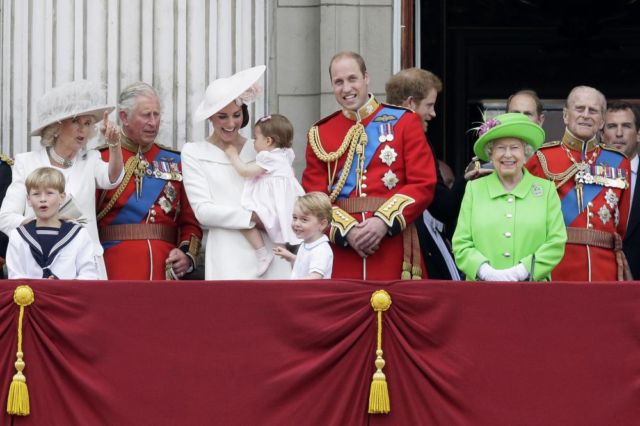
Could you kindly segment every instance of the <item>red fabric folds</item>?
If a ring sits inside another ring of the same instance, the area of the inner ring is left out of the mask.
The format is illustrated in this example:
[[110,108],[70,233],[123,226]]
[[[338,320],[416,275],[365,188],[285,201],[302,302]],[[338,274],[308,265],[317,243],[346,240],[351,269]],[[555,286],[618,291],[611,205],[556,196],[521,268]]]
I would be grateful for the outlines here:
[[[5,410],[9,384],[14,372],[18,308],[11,299],[18,284],[28,283],[35,291],[35,303],[27,308],[24,329],[25,373],[31,397],[31,416],[13,418],[13,425],[176,425],[556,425],[636,425],[640,416],[640,287],[636,284],[497,284],[475,283],[322,281],[304,282],[72,282],[0,281],[0,369],[1,425],[12,423]],[[383,345],[392,411],[389,415],[367,415],[369,385],[375,368],[376,318],[368,299],[379,287],[390,292],[393,304],[384,315]]]

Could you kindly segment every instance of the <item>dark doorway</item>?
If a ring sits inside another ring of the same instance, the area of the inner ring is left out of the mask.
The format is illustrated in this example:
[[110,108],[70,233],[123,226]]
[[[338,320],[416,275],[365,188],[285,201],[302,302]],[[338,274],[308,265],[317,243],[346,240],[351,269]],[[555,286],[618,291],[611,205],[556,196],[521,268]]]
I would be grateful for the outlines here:
[[424,0],[419,2],[420,35],[420,57],[421,67],[432,71],[444,79],[444,91],[438,99],[438,117],[429,126],[429,138],[438,155],[460,173],[471,157],[474,138],[467,130],[481,120],[480,107],[484,99],[505,99],[512,93],[523,88],[534,89],[543,100],[563,100],[573,86],[585,84],[598,88],[610,99],[622,98],[633,99],[640,97],[640,0],[607,0],[599,1],[577,0]]

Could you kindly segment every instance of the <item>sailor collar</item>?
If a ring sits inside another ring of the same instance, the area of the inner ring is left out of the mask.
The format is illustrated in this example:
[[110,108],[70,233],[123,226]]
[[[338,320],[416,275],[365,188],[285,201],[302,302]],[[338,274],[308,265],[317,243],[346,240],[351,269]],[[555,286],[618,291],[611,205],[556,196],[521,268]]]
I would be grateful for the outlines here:
[[566,129],[562,139],[562,144],[575,151],[583,152],[583,147],[586,143],[586,152],[590,152],[598,147],[598,142],[595,136],[588,140],[584,141],[580,139],[575,136],[567,129]]
[[365,119],[376,111],[379,105],[379,104],[374,97],[373,94],[369,93],[369,98],[367,102],[361,107],[356,111],[349,110],[345,109],[342,110],[343,115],[347,118],[351,120],[359,122]]

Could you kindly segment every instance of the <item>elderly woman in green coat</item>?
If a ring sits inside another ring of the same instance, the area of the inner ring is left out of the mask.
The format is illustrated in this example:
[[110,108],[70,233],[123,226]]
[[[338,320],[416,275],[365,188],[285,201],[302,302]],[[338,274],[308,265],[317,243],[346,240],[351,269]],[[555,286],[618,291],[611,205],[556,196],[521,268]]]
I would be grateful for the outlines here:
[[552,271],[562,258],[567,237],[558,195],[552,182],[531,175],[524,167],[525,160],[543,143],[545,136],[544,130],[521,113],[506,113],[482,123],[478,130],[479,137],[474,146],[475,153],[482,161],[491,161],[496,171],[490,175],[471,181],[467,184],[457,225],[452,242],[456,263],[468,280],[503,281],[548,280]]

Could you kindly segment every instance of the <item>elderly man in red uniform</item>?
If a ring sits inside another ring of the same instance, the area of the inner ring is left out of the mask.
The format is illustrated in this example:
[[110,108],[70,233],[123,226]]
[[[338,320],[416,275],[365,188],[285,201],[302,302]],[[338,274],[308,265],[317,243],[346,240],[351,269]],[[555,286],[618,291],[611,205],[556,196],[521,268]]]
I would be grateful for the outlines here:
[[363,58],[355,52],[340,52],[332,58],[329,69],[334,95],[342,109],[316,123],[309,132],[306,160],[307,164],[301,179],[305,191],[323,191],[328,193],[334,205],[330,234],[334,252],[333,278],[377,279],[381,280],[426,278],[414,222],[429,205],[433,197],[436,179],[434,158],[425,139],[420,116],[405,108],[378,103],[368,91],[369,78]]
[[628,268],[622,249],[622,238],[625,233],[630,201],[628,186],[630,171],[629,161],[624,154],[600,144],[597,138],[598,133],[603,127],[607,101],[602,93],[592,87],[578,86],[569,93],[563,113],[566,130],[561,141],[548,142],[527,162],[526,167],[532,174],[555,181],[562,205],[562,210],[568,237],[564,258],[552,273],[552,280],[609,281],[628,279]]
[[[182,184],[180,153],[156,143],[160,122],[160,100],[154,88],[144,83],[134,83],[123,90],[119,98],[119,117],[122,123],[122,151],[125,163],[125,176],[119,188],[98,193],[97,216],[107,273],[110,279],[127,279],[152,280],[179,279],[194,268],[202,236],[202,232],[191,208]],[[101,151],[104,161],[108,159],[109,152],[105,149]]]

